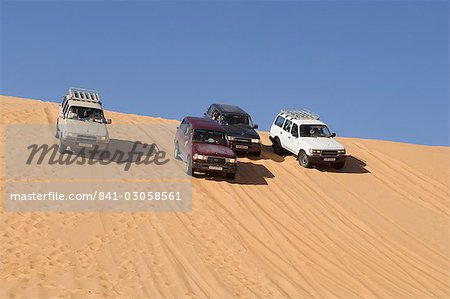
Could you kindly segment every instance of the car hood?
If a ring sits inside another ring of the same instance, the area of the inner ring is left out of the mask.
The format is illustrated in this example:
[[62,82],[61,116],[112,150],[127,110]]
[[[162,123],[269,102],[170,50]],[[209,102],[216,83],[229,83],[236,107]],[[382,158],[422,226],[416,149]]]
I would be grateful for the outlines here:
[[238,125],[222,125],[228,135],[236,137],[240,137],[249,138],[259,139],[260,138],[257,132],[252,128],[248,126]]
[[303,137],[303,141],[310,145],[311,148],[314,149],[331,150],[344,149],[344,146],[338,142],[333,138],[329,138],[319,137],[316,138],[312,137]]
[[74,120],[67,120],[65,126],[61,126],[63,130],[67,130],[67,132],[69,132],[83,135],[100,136],[108,136],[108,133],[106,125],[102,123]]
[[193,143],[193,149],[194,149],[193,153],[196,153],[202,155],[213,156],[217,156],[227,158],[235,158],[236,156],[234,152],[227,146],[213,144],[199,143]]

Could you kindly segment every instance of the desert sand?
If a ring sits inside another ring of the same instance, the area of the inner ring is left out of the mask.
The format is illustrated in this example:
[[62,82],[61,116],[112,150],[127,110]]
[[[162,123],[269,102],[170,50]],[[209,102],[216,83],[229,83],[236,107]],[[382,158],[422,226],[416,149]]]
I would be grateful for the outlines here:
[[[120,213],[104,212],[7,212],[2,204],[0,215],[0,298],[241,298],[450,298],[449,193],[450,148],[351,138],[339,138],[351,156],[343,171],[336,171],[301,168],[293,156],[279,157],[272,152],[267,132],[261,132],[264,148],[261,158],[240,158],[238,175],[234,182],[193,177],[193,212],[177,213],[147,212]],[[4,126],[11,124],[44,124],[56,122],[58,103],[0,96],[1,131],[0,164],[5,165]],[[176,121],[107,111],[106,116],[116,123],[176,123]],[[0,200],[4,203],[6,178],[2,169],[0,176]],[[174,138],[161,133],[160,139]]]

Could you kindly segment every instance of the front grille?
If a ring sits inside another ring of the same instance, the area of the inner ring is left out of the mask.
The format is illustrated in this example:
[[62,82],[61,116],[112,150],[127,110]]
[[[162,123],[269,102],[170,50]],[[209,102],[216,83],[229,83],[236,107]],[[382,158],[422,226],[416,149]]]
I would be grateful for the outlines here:
[[78,135],[77,138],[77,142],[86,142],[84,143],[89,142],[87,143],[91,142],[95,142],[96,141],[96,137],[95,136],[85,135]]
[[323,150],[322,153],[323,156],[335,156],[337,155],[337,151],[335,150]]
[[235,142],[244,143],[251,143],[251,139],[245,138],[235,138]]
[[221,164],[225,164],[226,161],[225,158],[213,157],[208,157],[207,160],[208,163]]

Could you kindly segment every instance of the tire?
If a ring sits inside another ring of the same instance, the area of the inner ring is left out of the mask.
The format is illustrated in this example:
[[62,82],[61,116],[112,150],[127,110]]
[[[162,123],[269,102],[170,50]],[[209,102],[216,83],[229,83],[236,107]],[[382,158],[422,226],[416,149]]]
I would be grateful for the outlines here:
[[227,173],[226,176],[227,179],[234,180],[236,175],[235,173]]
[[335,169],[342,169],[345,165],[345,160],[344,162],[332,163],[331,166]]
[[261,155],[261,151],[257,151],[259,152],[251,152],[250,154],[253,156],[259,157]]
[[180,160],[179,151],[179,147],[177,142],[175,145],[174,153],[174,157],[176,160]]
[[59,122],[57,118],[56,123],[56,125],[55,138],[59,139]]
[[60,139],[59,146],[58,150],[60,154],[68,153],[67,152],[67,146],[63,144],[61,140]]
[[192,160],[190,156],[187,157],[186,166],[186,171],[187,175],[191,176],[193,175],[192,164]]
[[312,166],[310,162],[307,154],[302,150],[301,150],[298,155],[298,161],[301,166],[307,168],[311,168]]
[[284,150],[281,145],[281,143],[278,137],[275,137],[273,141],[272,145],[274,152],[278,155],[283,155],[284,151]]

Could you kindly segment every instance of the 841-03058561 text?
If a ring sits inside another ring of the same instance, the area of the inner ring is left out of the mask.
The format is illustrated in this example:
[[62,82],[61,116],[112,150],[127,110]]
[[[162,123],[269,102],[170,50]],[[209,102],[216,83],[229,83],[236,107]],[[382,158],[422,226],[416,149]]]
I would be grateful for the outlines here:
[[27,193],[10,193],[8,198],[12,201],[90,201],[117,201],[121,200],[130,201],[182,201],[182,192],[178,191],[125,191],[121,192],[111,191],[99,191],[97,190],[90,193],[71,193],[67,194],[59,192],[53,192],[53,191],[42,193],[35,192]]

